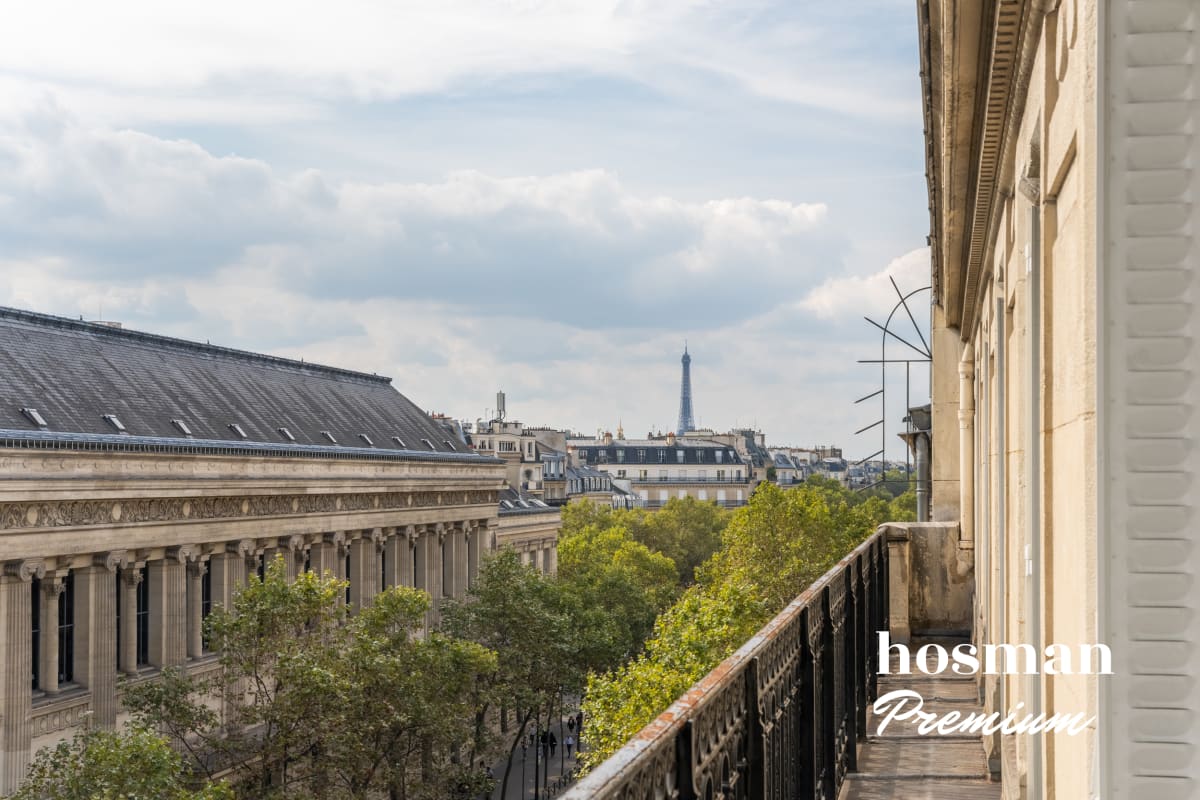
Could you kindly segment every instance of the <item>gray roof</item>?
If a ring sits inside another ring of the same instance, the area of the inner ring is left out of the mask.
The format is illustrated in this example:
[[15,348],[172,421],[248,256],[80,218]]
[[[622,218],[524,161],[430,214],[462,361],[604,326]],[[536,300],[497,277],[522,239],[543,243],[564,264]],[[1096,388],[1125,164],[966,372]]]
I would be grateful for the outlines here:
[[[40,427],[20,410],[35,408],[52,433],[117,434],[104,415],[116,415],[130,437],[184,437],[172,419],[182,420],[196,440],[334,446],[340,449],[371,447],[359,434],[369,437],[376,450],[431,450],[448,453],[466,449],[445,444],[452,436],[391,386],[390,378],[2,307],[0,311],[0,429],[36,431]],[[238,424],[246,435],[245,440],[229,427]],[[278,428],[286,428],[295,439],[290,441]],[[337,442],[331,442],[321,431],[328,431]]]

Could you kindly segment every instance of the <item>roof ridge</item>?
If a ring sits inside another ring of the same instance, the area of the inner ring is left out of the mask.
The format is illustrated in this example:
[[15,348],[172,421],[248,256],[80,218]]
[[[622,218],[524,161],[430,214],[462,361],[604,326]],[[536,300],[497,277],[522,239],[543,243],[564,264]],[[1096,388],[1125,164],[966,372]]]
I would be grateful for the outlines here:
[[166,346],[182,350],[236,358],[293,370],[320,373],[391,385],[390,377],[321,364],[195,341],[137,330],[109,326],[101,322],[91,322],[4,306],[0,306],[0,319],[8,319],[40,326],[65,329],[134,342]]

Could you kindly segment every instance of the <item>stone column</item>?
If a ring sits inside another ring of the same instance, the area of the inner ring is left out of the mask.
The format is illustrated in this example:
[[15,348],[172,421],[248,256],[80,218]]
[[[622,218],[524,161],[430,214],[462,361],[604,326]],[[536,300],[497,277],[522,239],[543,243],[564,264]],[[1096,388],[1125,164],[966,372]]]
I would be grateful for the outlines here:
[[467,589],[471,588],[477,580],[480,561],[480,545],[484,532],[477,522],[471,522],[468,529],[467,538]]
[[385,562],[385,571],[384,576],[386,588],[412,585],[410,576],[412,563],[411,553],[407,535],[402,529],[390,528],[384,544]]
[[127,558],[123,550],[94,557],[92,565],[75,571],[75,618],[74,623],[75,681],[90,690],[93,723],[101,728],[113,728],[116,723],[118,708],[116,691],[117,671],[117,644],[116,616],[117,594],[117,571]]
[[468,583],[469,572],[469,559],[467,533],[465,523],[458,523],[452,528],[451,535],[454,543],[453,554],[453,584],[451,596],[461,599],[465,596]]
[[290,581],[294,581],[303,570],[304,564],[304,555],[306,543],[303,535],[294,535],[288,538],[287,549],[284,553],[287,569],[287,576]]
[[187,565],[187,657],[194,660],[200,658],[203,654],[203,610],[202,606],[203,596],[203,578],[208,568],[208,564],[201,560],[192,560]]
[[374,587],[376,582],[377,567],[375,560],[375,543],[369,531],[364,531],[362,535],[350,542],[350,606],[355,612],[369,606],[375,593]]
[[39,687],[48,694],[57,694],[59,690],[58,680],[59,666],[59,642],[58,631],[60,598],[66,587],[65,581],[66,575],[65,571],[48,576],[41,582],[40,613],[40,642]]
[[120,671],[126,674],[135,674],[137,670],[137,599],[138,586],[142,579],[140,564],[131,562],[121,568],[120,633]]
[[410,527],[411,533],[412,561],[413,581],[412,585],[416,588],[429,592],[429,538],[425,531],[423,526]]
[[7,563],[0,577],[0,662],[0,795],[7,795],[17,790],[29,763],[32,734],[31,719],[32,629],[31,584],[33,577],[42,577],[45,573],[44,563],[39,559]]
[[187,583],[185,565],[190,552],[187,548],[173,548],[168,551],[166,558],[150,562],[147,571],[147,578],[149,582],[149,660],[151,664],[160,668],[178,666],[186,662],[188,626],[186,608]]
[[324,577],[328,574],[334,577],[339,577],[342,570],[338,563],[338,554],[343,538],[343,534],[339,532],[325,534],[320,541],[313,543],[310,547],[310,565],[312,570],[319,578]]
[[431,533],[427,532],[426,537],[429,541],[427,550],[429,581],[428,590],[432,599],[429,617],[429,628],[436,627],[440,622],[440,608],[444,595],[445,563],[444,564],[446,538],[444,526],[439,522]]
[[547,570],[549,574],[554,575],[557,573],[557,543],[556,539],[548,542],[546,551],[548,559],[548,566]]

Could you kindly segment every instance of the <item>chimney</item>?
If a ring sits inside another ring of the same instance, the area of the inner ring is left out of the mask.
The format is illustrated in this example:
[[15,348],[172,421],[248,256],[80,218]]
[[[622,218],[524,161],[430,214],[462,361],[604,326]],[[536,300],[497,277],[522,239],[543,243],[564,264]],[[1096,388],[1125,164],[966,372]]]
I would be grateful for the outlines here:
[[605,445],[611,445],[613,441],[613,434],[607,430],[604,434],[603,440]]
[[671,431],[667,432],[666,439],[668,446],[674,446],[676,439],[676,433]]

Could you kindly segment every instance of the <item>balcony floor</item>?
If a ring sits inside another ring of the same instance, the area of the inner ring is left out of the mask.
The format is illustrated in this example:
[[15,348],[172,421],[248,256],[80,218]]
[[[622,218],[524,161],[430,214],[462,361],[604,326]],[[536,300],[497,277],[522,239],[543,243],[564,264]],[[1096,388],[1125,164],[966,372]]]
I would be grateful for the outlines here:
[[[881,736],[870,735],[858,752],[858,771],[847,775],[838,800],[884,800],[892,798],[907,800],[1001,800],[1001,785],[991,780],[980,735],[965,734],[921,736],[910,722],[891,722]],[[880,676],[879,695],[900,689],[912,689],[924,697],[923,709],[940,715],[952,710],[965,714],[981,712],[973,677]],[[938,639],[938,643],[950,649],[961,640]],[[868,730],[877,731],[877,719],[868,713]],[[909,645],[914,653],[924,640]]]

